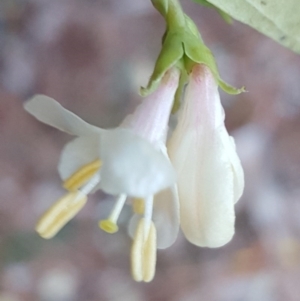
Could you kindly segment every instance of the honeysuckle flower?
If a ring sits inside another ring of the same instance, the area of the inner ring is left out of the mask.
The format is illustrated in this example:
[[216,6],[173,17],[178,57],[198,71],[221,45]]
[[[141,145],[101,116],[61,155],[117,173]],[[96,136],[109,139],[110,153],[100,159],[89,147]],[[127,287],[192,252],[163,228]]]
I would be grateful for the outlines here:
[[43,238],[52,238],[60,229],[65,224],[82,208],[86,201],[86,196],[100,188],[109,193],[117,195],[132,195],[138,197],[144,197],[153,194],[175,182],[172,166],[162,153],[156,150],[149,142],[128,129],[119,128],[111,130],[105,130],[89,124],[64,108],[54,100],[44,95],[38,95],[24,104],[25,109],[39,120],[47,124],[78,137],[67,144],[62,152],[58,168],[59,173],[63,181],[63,186],[69,192],[51,207],[40,220],[37,225],[37,230]]
[[54,100],[44,95],[37,95],[25,104],[25,109],[39,120],[77,137],[66,145],[61,155],[58,170],[63,182],[63,187],[69,192],[55,203],[40,219],[36,228],[37,232],[44,238],[51,238],[83,207],[87,200],[87,195],[99,189],[117,196],[116,204],[108,218],[99,222],[100,228],[109,233],[118,231],[117,220],[128,197],[132,197],[133,208],[135,213],[130,224],[130,232],[133,236],[132,257],[132,275],[136,281],[151,281],[155,273],[156,253],[156,248],[165,248],[172,244],[176,238],[179,226],[179,205],[173,169],[167,154],[165,143],[168,129],[168,123],[175,92],[178,86],[179,74],[178,69],[173,69],[165,74],[158,89],[141,103],[131,115],[127,116],[118,128],[110,130],[105,130],[89,124],[64,108]]
[[193,67],[190,76],[183,103],[179,112],[177,125],[168,143],[168,150],[170,158],[177,172],[178,181],[177,181],[180,204],[180,213],[181,227],[187,239],[193,244],[204,247],[219,247],[230,241],[234,233],[234,224],[235,220],[234,205],[241,196],[244,186],[243,170],[235,149],[234,139],[228,133],[224,124],[225,115],[219,98],[218,86],[210,69],[205,64],[198,64]]
[[[137,198],[133,200],[133,208],[135,213],[130,222],[129,231],[134,240],[132,248],[131,258],[132,264],[132,275],[135,280],[149,282],[153,277],[155,272],[156,248],[163,249],[169,247],[175,240],[178,234],[179,222],[179,203],[176,185],[171,185],[167,188],[144,199]],[[120,127],[134,130],[134,132],[151,142],[153,146],[164,154],[167,160],[166,142],[169,118],[174,98],[175,92],[178,86],[179,76],[179,70],[175,68],[168,71],[163,78],[157,90],[143,100],[141,104],[137,107],[133,114],[129,115],[123,122]]]

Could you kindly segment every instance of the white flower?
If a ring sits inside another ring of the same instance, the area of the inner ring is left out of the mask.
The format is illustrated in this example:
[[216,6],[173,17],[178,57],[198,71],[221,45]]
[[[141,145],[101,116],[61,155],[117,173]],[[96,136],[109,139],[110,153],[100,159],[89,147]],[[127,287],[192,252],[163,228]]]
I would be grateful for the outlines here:
[[230,241],[234,233],[234,226],[235,220],[234,205],[238,200],[243,192],[244,184],[243,170],[236,152],[234,140],[228,133],[224,124],[224,111],[221,104],[217,85],[209,67],[199,64],[193,68],[185,94],[184,102],[179,113],[177,125],[168,143],[168,151],[172,162],[177,172],[178,180],[177,180],[180,205],[180,217],[182,229],[187,239],[193,244],[204,247],[219,247]]
[[64,182],[63,186],[70,192],[49,209],[37,225],[37,230],[44,238],[50,238],[83,207],[86,200],[86,195],[100,188],[109,193],[130,195],[138,197],[144,197],[153,194],[175,182],[172,166],[167,159],[146,140],[140,137],[132,131],[119,128],[111,130],[105,130],[89,124],[65,109],[53,99],[42,95],[38,95],[24,104],[25,109],[39,120],[77,137],[66,145],[61,156],[58,168],[60,176]]
[[58,168],[64,187],[70,192],[55,203],[41,218],[36,229],[43,238],[51,238],[86,204],[87,194],[102,188],[105,192],[118,195],[115,206],[107,219],[100,221],[100,228],[110,233],[118,231],[117,220],[128,196],[133,198],[133,206],[135,213],[130,224],[130,231],[134,239],[132,250],[132,271],[134,279],[138,281],[151,281],[155,273],[156,249],[169,247],[176,239],[179,226],[179,207],[174,172],[166,151],[165,141],[168,129],[168,123],[175,92],[178,85],[179,71],[174,69],[166,73],[158,89],[141,103],[132,115],[127,116],[118,129],[105,130],[89,124],[65,109],[54,100],[46,96],[38,95],[25,104],[25,109],[39,120],[47,124],[78,137],[66,145],[62,153]]
[[[148,141],[139,137],[134,131],[119,128],[110,130],[102,129],[87,123],[71,112],[62,107],[58,102],[51,98],[43,95],[38,95],[26,102],[24,106],[26,110],[40,121],[45,123],[65,132],[78,137],[66,145],[62,153],[58,168],[61,178],[65,181],[83,167],[96,160],[101,159],[101,169],[97,168],[100,172],[101,180],[96,187],[100,188],[109,193],[117,194],[121,191],[127,194],[143,197],[169,186],[174,180],[172,169],[170,165],[161,154],[160,152],[156,151]],[[112,180],[113,188],[109,185]]]
[[[173,244],[177,236],[179,227],[179,203],[176,184],[167,188],[145,199],[133,199],[133,207],[135,214],[130,221],[129,230],[130,235],[135,239],[132,248],[132,270],[133,278],[137,281],[151,281],[154,275],[155,269],[156,248],[163,249],[168,247]],[[128,116],[121,125],[121,127],[130,129],[152,143],[169,161],[165,145],[168,129],[168,123],[179,78],[179,71],[175,68],[168,71],[162,80],[160,85],[156,91],[144,99],[141,104],[137,107],[133,114]]]

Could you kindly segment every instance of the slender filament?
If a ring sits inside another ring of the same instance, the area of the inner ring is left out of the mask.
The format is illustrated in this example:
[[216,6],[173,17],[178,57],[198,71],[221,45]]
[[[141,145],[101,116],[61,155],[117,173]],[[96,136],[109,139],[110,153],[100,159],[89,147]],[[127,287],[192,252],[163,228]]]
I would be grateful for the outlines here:
[[112,234],[118,231],[117,221],[126,201],[127,195],[123,194],[121,194],[118,198],[111,213],[108,218],[99,222],[99,227],[104,231],[108,233]]

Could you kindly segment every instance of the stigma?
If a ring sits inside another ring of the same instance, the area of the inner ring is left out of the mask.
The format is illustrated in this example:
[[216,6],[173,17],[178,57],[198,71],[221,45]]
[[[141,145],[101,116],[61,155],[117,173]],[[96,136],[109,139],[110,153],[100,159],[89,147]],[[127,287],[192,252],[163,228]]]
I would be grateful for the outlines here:
[[122,210],[125,204],[127,197],[127,195],[125,194],[121,194],[118,198],[115,204],[111,213],[107,219],[99,221],[99,227],[104,231],[111,234],[115,233],[119,230],[118,229],[117,221]]

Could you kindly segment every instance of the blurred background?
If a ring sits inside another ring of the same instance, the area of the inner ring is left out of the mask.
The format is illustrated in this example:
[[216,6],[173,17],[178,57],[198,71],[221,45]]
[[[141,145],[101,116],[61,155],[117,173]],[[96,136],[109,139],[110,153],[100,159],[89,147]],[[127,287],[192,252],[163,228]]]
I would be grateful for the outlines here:
[[97,221],[108,213],[112,205],[111,198],[100,191],[90,197],[87,206],[51,241],[42,240],[34,231],[35,222],[44,210],[64,193],[56,169],[61,149],[71,137],[36,121],[23,110],[22,103],[34,94],[42,93],[52,97],[90,123],[103,127],[115,127],[141,101],[137,88],[146,84],[160,49],[160,43],[164,30],[163,18],[152,8],[149,0],[0,0],[0,270],[0,301],[137,301],[142,300],[169,301],[299,301],[300,289],[300,57],[237,21],[232,25],[225,24],[216,12],[187,0],[182,1],[186,11],[196,22],[207,45],[212,49],[224,80],[238,87],[245,85],[248,92],[237,96],[221,95],[226,114],[226,127],[236,139],[237,147],[245,170],[246,184],[245,192],[237,207],[236,233],[230,244],[218,249],[198,248],[188,243],[181,233],[173,247],[158,252],[156,277],[150,284],[136,283],[131,279],[129,268],[130,239],[127,235],[126,227],[130,209],[125,210],[120,221],[120,231],[112,236],[98,230]]

